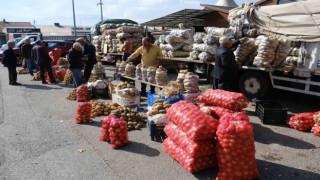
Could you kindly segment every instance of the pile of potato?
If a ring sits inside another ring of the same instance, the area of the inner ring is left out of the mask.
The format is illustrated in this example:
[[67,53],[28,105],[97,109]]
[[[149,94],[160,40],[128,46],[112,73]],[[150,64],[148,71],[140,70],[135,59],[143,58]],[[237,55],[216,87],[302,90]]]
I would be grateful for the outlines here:
[[97,75],[91,74],[88,80],[88,82],[94,82],[100,79],[99,78]]
[[65,97],[69,100],[74,101],[76,100],[76,89],[73,89],[72,92],[71,91],[67,97]]
[[135,88],[133,85],[127,82],[122,82],[124,83],[119,83],[121,84],[117,85],[117,89],[120,90],[128,88]]
[[28,69],[19,69],[21,70],[17,70],[17,74],[28,74]]
[[40,73],[41,72],[37,72],[37,74],[36,72],[31,80],[34,81],[40,81],[41,80]]
[[66,58],[62,58],[62,56],[57,62],[58,67],[59,66],[63,66],[68,65],[68,62]]
[[171,104],[164,100],[156,100],[154,103],[154,104],[151,109],[151,110],[148,111],[148,115],[151,116],[153,116],[159,114],[166,114],[167,110],[167,109],[171,107]]
[[108,103],[102,102],[90,101],[90,102],[92,105],[93,106],[92,115],[93,118],[99,116],[105,115],[107,116],[112,112],[110,111],[115,110],[121,105],[119,105],[116,103]]
[[66,75],[65,75],[63,83],[66,84],[72,84],[73,82],[73,76],[71,71],[69,70],[67,70]]

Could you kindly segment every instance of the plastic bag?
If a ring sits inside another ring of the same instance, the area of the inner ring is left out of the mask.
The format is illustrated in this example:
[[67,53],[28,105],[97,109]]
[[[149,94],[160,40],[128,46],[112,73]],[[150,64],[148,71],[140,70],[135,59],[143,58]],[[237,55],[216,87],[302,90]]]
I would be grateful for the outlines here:
[[164,149],[170,156],[176,160],[189,172],[194,173],[207,169],[215,167],[217,164],[216,158],[215,156],[211,156],[198,158],[193,158],[187,155],[183,149],[175,144],[170,138],[166,138],[163,143]]
[[311,130],[312,133],[317,136],[320,136],[320,125],[319,124],[315,124]]
[[214,156],[216,152],[215,150],[216,146],[216,143],[214,139],[203,140],[201,141],[196,141],[190,140],[186,134],[179,127],[172,123],[171,123],[165,127],[164,131],[166,134],[173,142],[184,150],[188,156],[195,158],[202,157],[210,156]]
[[190,52],[190,53],[189,57],[193,60],[198,60],[199,58],[198,57],[200,53],[199,51],[194,51]]
[[142,71],[141,67],[142,69],[142,64],[141,63],[137,65],[136,68],[135,75],[138,80],[142,80]]
[[194,44],[193,46],[193,50],[202,52],[206,52],[211,54],[214,55],[216,54],[217,46],[215,45],[197,44]]
[[116,117],[112,117],[109,128],[109,132],[112,148],[115,149],[119,147],[123,146],[129,143],[128,136],[127,123],[124,119],[120,119]]
[[199,86],[198,82],[199,80],[199,76],[196,75],[196,74],[189,72],[185,75],[184,79],[183,84],[184,82],[184,88],[187,93],[197,93],[199,90]]
[[257,47],[255,43],[255,39],[251,38],[246,41],[240,44],[235,53],[236,58],[236,62],[237,60],[238,64],[243,65],[250,61],[250,56],[256,52],[257,48]]
[[189,31],[188,30],[178,29],[174,29],[170,31],[170,35],[174,35],[185,39],[190,39],[191,36]]
[[92,74],[96,75],[105,74],[105,68],[100,64],[95,64],[92,71]]
[[90,103],[86,102],[83,102],[79,103],[77,108],[76,113],[75,121],[77,124],[86,123],[92,122],[91,118],[92,106]]
[[78,102],[83,102],[88,101],[88,90],[87,86],[83,85],[82,85],[78,87],[76,91],[76,98]]
[[207,35],[203,38],[203,42],[208,45],[219,45],[219,36],[216,36],[208,34],[209,35]]
[[258,53],[254,60],[253,64],[259,67],[270,68],[275,58],[275,55],[277,47],[279,43],[278,39],[272,37],[268,37],[263,35],[261,35],[257,37],[256,44],[258,47]]
[[183,45],[182,43],[175,43],[173,44],[160,44],[160,48],[161,50],[172,51],[176,51],[180,49]]
[[127,64],[125,68],[125,75],[129,77],[135,77],[135,67],[132,62],[131,62]]
[[147,76],[148,82],[153,83],[151,84],[156,84],[156,77],[155,79],[156,73],[156,68],[152,67],[149,67],[147,70]]
[[211,116],[204,113],[196,106],[193,104],[189,103],[185,101],[179,101],[171,106],[167,111],[167,115],[170,121],[174,123],[186,133],[189,138],[196,141],[199,140],[209,139],[214,137],[218,125],[218,121]]
[[171,44],[180,43],[184,41],[184,39],[180,37],[173,35],[167,35],[165,38],[165,42],[169,44]]
[[109,129],[112,118],[111,116],[108,116],[104,118],[101,122],[102,125],[101,130],[101,135],[99,139],[101,141],[105,141],[110,142]]
[[248,106],[249,102],[249,100],[241,93],[230,92],[222,90],[208,90],[201,94],[197,99],[199,102],[204,103],[208,105],[217,106],[223,107],[234,111],[240,111]]
[[168,51],[168,57],[188,57],[190,53],[191,52],[183,51]]
[[208,34],[216,36],[227,36],[229,35],[230,36],[234,34],[232,33],[231,29],[227,28],[210,27],[209,27],[206,27],[204,28],[207,33]]
[[206,52],[201,52],[203,53],[200,53],[198,57],[200,61],[207,62],[213,62],[215,59],[214,55],[211,54]]
[[156,83],[159,85],[166,85],[168,82],[167,70],[163,67],[161,66],[160,65],[158,69],[157,67],[156,73],[155,80],[156,78]]
[[206,34],[202,32],[199,32],[195,33],[195,34],[193,38],[194,38],[194,43],[200,44],[203,43],[203,39],[206,35]]
[[258,173],[255,157],[255,152],[254,139],[253,128],[251,124],[245,121],[224,121],[219,124],[217,132],[217,154],[219,169],[217,180],[234,179],[253,179],[259,176],[259,171]]
[[290,118],[289,123],[289,125],[290,127],[300,131],[307,131],[309,130],[313,127],[315,123],[313,117],[314,113],[300,113]]
[[147,118],[149,122],[154,122],[154,124],[158,125],[169,124],[170,121],[168,119],[166,115],[167,114],[155,114],[157,115],[149,116]]

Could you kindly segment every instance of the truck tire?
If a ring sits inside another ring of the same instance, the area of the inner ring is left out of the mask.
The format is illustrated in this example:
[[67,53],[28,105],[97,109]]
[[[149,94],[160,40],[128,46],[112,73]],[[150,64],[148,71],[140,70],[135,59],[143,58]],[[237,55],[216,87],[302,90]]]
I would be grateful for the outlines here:
[[241,76],[239,84],[239,88],[242,93],[249,98],[260,98],[265,96],[270,90],[270,84],[268,80],[267,81],[267,77],[262,74],[258,72],[246,72]]

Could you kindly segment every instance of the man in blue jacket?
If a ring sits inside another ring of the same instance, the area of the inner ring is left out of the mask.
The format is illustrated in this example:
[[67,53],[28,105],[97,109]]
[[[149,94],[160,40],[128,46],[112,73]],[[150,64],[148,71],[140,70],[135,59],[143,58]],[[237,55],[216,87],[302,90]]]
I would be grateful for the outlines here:
[[8,49],[3,52],[3,57],[2,64],[6,67],[8,68],[9,76],[9,84],[12,85],[21,85],[21,84],[17,82],[17,73],[16,69],[17,63],[17,58],[14,53],[13,50],[14,46],[15,48],[15,43],[14,41],[10,41],[6,44],[8,45]]

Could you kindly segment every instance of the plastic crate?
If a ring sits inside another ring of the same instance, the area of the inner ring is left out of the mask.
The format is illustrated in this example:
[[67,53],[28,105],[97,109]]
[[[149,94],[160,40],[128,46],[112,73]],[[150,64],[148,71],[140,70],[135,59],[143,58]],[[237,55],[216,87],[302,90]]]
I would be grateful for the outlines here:
[[[156,101],[158,98],[159,100],[159,95],[155,94],[152,94],[149,90],[148,95],[148,106],[153,106],[155,100]],[[167,101],[168,103],[173,104],[179,101],[184,99],[184,98],[183,94],[179,94],[179,97],[177,98],[170,98],[166,99],[165,96],[162,96],[161,99],[163,99]]]
[[149,129],[149,134],[152,141],[154,141],[163,142],[167,136],[164,131],[164,127],[166,126],[159,126],[154,123],[155,122],[149,122],[149,120],[147,124]]
[[263,124],[285,124],[287,119],[287,109],[285,108],[280,104],[276,102],[265,102],[261,101],[256,103],[256,114],[261,120]]

